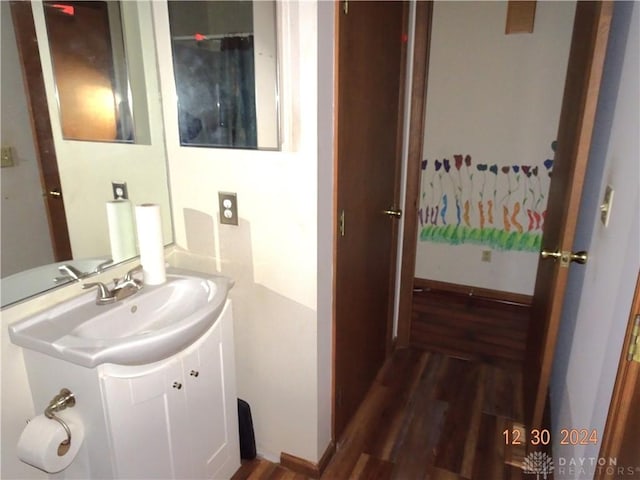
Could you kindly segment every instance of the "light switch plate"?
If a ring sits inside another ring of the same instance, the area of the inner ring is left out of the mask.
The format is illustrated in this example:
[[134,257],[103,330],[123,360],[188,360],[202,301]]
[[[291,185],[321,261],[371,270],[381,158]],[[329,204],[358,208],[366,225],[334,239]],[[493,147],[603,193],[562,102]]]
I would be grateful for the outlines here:
[[0,167],[9,167],[14,166],[13,152],[11,146],[2,146],[0,156],[1,160]]
[[600,207],[600,217],[602,224],[606,227],[608,227],[610,217],[612,208],[614,193],[613,187],[611,185],[607,185],[604,196],[603,201]]
[[219,192],[219,200],[220,222],[221,224],[234,225],[238,225],[237,193],[228,192]]

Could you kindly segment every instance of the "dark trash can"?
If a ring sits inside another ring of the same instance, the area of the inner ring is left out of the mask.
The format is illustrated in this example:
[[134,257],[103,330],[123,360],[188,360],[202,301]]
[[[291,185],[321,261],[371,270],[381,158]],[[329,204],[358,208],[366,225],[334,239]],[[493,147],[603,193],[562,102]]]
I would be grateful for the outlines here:
[[256,448],[254,432],[250,407],[248,403],[242,399],[238,399],[238,414],[239,434],[239,438],[241,459],[251,460],[256,458]]

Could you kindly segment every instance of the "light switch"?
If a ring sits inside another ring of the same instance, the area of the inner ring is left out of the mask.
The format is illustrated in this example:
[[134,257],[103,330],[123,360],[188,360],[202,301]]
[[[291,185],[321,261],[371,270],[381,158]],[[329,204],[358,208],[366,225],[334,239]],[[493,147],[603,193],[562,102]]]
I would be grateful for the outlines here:
[[3,167],[9,167],[14,166],[13,151],[11,146],[2,146],[0,156],[1,154],[1,161],[0,166]]
[[600,206],[600,217],[602,224],[606,227],[608,227],[612,206],[614,194],[613,186],[607,185],[604,196],[602,204]]

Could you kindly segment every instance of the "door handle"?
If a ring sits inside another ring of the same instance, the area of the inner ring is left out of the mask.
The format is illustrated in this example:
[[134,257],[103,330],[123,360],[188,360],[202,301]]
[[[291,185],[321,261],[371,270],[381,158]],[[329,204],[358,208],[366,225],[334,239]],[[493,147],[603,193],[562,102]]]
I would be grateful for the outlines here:
[[587,263],[588,257],[588,253],[585,251],[572,252],[566,251],[554,251],[542,250],[540,254],[543,259],[551,258],[555,260],[559,259],[561,263],[561,266],[568,266],[569,262],[574,262],[583,265]]
[[402,214],[402,210],[398,209],[390,208],[382,211],[383,214],[394,217],[398,219],[401,218]]

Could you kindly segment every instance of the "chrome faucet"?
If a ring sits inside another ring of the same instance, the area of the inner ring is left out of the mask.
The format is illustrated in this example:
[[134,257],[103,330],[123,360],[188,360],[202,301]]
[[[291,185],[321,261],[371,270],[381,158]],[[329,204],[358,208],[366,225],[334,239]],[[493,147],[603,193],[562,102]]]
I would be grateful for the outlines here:
[[142,271],[142,266],[140,265],[128,271],[122,279],[114,279],[114,286],[111,290],[103,282],[91,282],[83,285],[83,289],[87,289],[97,287],[96,305],[104,305],[116,302],[124,299],[134,294],[142,288],[143,284],[141,280],[136,279],[133,275],[138,272]]

